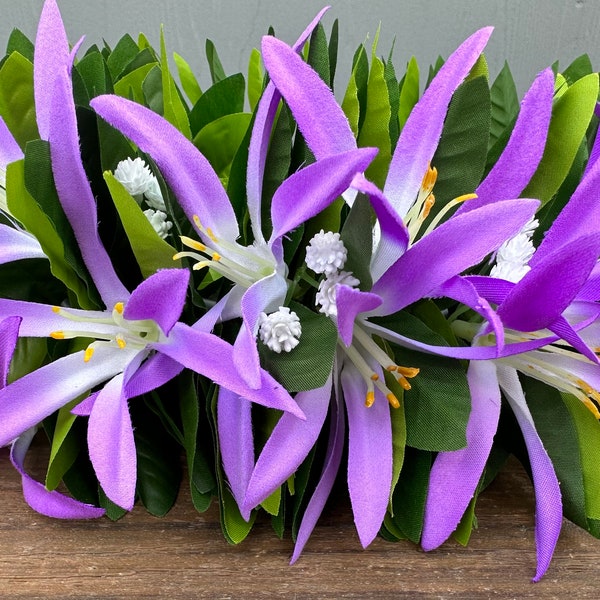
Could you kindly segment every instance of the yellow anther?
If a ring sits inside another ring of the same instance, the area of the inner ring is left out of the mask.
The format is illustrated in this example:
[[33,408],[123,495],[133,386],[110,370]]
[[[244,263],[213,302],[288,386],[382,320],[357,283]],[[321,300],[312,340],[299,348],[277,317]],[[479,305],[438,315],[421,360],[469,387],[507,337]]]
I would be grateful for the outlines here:
[[435,198],[434,194],[431,193],[427,198],[424,204],[422,215],[423,220],[426,219],[429,215],[431,210],[435,203]]
[[202,229],[201,221],[200,220],[198,216],[199,215],[193,215],[193,220],[196,226],[200,229]]
[[222,256],[215,252],[215,253],[212,254],[212,260],[214,260],[216,262],[220,261]]
[[60,340],[65,339],[65,337],[64,332],[60,331],[55,331],[50,333],[50,337],[54,339]]
[[218,242],[218,239],[213,232],[211,228],[206,228],[205,232],[212,241],[216,243]]
[[370,407],[374,404],[375,400],[375,396],[374,391],[368,391],[366,395],[365,405],[368,409]]
[[59,313],[61,309],[57,306],[53,306],[52,309],[53,312],[57,314]]
[[116,339],[117,344],[120,349],[124,349],[126,346],[126,342],[123,338],[119,337],[114,338]]
[[402,375],[405,377],[410,378],[416,377],[419,374],[420,370],[419,368],[408,367],[398,366],[396,370]]
[[400,385],[403,389],[407,391],[411,389],[411,386],[405,376],[399,375],[397,378],[397,380]]
[[401,406],[397,398],[394,394],[390,393],[386,395],[386,397],[389,403],[393,408],[397,409]]
[[472,199],[476,199],[478,196],[474,193],[469,193],[471,194],[466,194],[459,196],[453,200],[456,203],[461,203]]
[[181,241],[185,245],[201,252],[206,252],[206,246],[202,243],[186,236],[180,236]]
[[94,348],[90,346],[85,350],[84,357],[84,361],[85,363],[89,362],[92,357],[94,353]]
[[431,191],[436,183],[437,177],[437,170],[435,167],[431,168],[429,164],[426,172],[423,178],[421,187],[423,191]]
[[379,375],[375,373],[374,372],[371,376],[371,380],[374,381],[378,381],[379,379]]
[[124,303],[122,302],[117,302],[114,307],[114,310],[119,314],[123,314],[124,308]]

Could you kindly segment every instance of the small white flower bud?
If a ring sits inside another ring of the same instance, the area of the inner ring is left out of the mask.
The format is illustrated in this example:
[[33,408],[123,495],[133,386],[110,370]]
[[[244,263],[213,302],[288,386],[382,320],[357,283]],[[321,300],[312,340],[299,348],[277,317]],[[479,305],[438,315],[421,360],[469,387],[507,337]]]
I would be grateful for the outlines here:
[[143,213],[159,236],[164,240],[172,227],[173,223],[167,220],[167,216],[166,213],[160,211],[156,211],[152,209],[146,209]]
[[144,193],[148,205],[155,210],[166,212],[166,208],[165,204],[160,188],[157,178],[153,174]]
[[347,251],[342,240],[339,233],[327,232],[321,231],[314,235],[306,249],[306,265],[316,273],[323,273],[327,276],[331,275],[343,268],[347,258]]
[[320,283],[315,299],[320,312],[330,317],[337,317],[337,312],[336,299],[337,285],[342,284],[351,287],[357,287],[360,281],[349,272],[341,271],[325,278]]
[[141,158],[138,157],[134,159],[128,158],[118,163],[117,167],[114,172],[114,176],[139,203],[141,204],[142,196],[148,188],[152,179],[155,179],[149,168]]
[[270,349],[277,353],[285,352],[289,352],[298,345],[301,334],[301,323],[296,313],[292,311],[287,307],[280,307],[279,310],[268,315],[262,312],[259,319],[259,335],[262,342]]

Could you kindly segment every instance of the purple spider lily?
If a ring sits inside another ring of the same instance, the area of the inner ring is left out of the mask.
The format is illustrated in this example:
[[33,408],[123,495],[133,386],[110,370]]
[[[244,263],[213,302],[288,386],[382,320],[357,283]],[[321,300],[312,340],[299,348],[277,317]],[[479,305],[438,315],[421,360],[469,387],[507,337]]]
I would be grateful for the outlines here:
[[[20,329],[11,328],[2,338],[2,345],[14,346],[17,336],[68,339],[79,337],[96,339],[87,348],[58,359],[15,381],[0,391],[0,445],[10,443],[59,408],[98,386],[103,386],[75,411],[89,416],[88,442],[91,461],[104,491],[113,502],[127,509],[132,507],[135,495],[136,459],[132,427],[127,404],[129,398],[160,386],[187,367],[205,376],[217,384],[251,401],[292,413],[302,420],[302,412],[286,391],[264,370],[259,370],[257,386],[250,388],[235,367],[232,345],[207,332],[206,323],[200,322],[192,328],[178,321],[184,305],[189,277],[187,270],[173,269],[159,271],[143,282],[130,294],[121,283],[98,236],[95,201],[81,161],[69,66],[62,64],[55,70],[51,93],[36,95],[37,112],[45,116],[54,176],[61,203],[80,246],[83,258],[107,310],[79,310],[11,300],[0,300],[0,319],[20,318]],[[47,0],[42,14],[38,46],[50,52],[54,42],[66,39],[55,1]],[[15,452],[22,457],[21,445]]]

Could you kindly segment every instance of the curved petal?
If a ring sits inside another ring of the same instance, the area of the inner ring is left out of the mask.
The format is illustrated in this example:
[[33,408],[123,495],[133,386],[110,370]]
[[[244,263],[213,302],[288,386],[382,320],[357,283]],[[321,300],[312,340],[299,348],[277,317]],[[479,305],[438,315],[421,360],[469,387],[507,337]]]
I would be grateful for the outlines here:
[[551,68],[547,68],[538,75],[523,99],[520,111],[509,140],[502,154],[492,169],[475,191],[478,197],[462,204],[456,214],[469,211],[489,203],[514,198],[518,198],[529,182],[540,162],[544,151],[551,116],[554,90],[554,75]]
[[288,105],[308,146],[318,160],[357,148],[357,144],[347,119],[334,97],[333,93],[313,69],[309,66],[286,44],[271,36],[265,36],[262,40],[262,57],[270,77]]
[[95,98],[90,102],[91,106],[102,118],[129,138],[144,152],[151,156],[156,163],[166,181],[175,193],[177,200],[191,222],[197,215],[205,228],[210,228],[215,235],[234,242],[239,236],[237,220],[229,199],[221,182],[209,162],[185,136],[161,116],[141,105],[121,97],[109,95],[103,95]]
[[529,456],[536,500],[536,519],[535,534],[537,550],[537,569],[533,581],[539,581],[546,571],[551,560],[560,532],[562,524],[562,503],[560,487],[551,461],[536,430],[534,422],[527,405],[526,401],[516,370],[503,366],[498,366],[498,379],[501,386],[521,428]]
[[0,391],[0,446],[7,444],[76,397],[120,373],[132,359],[133,353],[127,349],[122,350],[109,347],[98,347],[92,359],[85,364],[82,351],[66,356],[36,370],[12,383]]
[[110,500],[125,510],[131,510],[134,504],[137,473],[137,460],[131,420],[123,386],[124,374],[119,374],[109,381],[96,397],[88,422],[88,445],[90,458],[100,485]]
[[0,264],[2,264],[22,259],[37,258],[47,259],[37,239],[26,233],[6,225],[0,224]]
[[512,290],[498,308],[498,314],[506,326],[521,331],[533,331],[547,327],[560,316],[577,295],[587,280],[600,254],[600,234],[592,234],[581,238],[559,248],[537,263]]
[[584,356],[594,363],[600,364],[600,360],[592,348],[590,348],[573,327],[568,322],[564,317],[560,317],[547,327],[548,329],[570,344],[574,348],[580,352]]
[[159,325],[163,332],[167,335],[181,315],[184,306],[189,280],[189,271],[185,269],[164,269],[157,272],[141,283],[132,293],[125,307],[123,315],[126,319],[139,320],[152,319]]
[[[291,565],[297,561],[312,532],[329,496],[337,475],[343,454],[346,427],[344,410],[339,404],[340,395],[337,383],[334,382],[336,401],[331,403],[330,424],[330,431],[323,470],[319,481],[303,515],[297,535],[294,550],[290,561]],[[336,367],[333,372],[337,372]]]
[[19,335],[20,317],[10,317],[0,320],[0,389],[6,386],[10,365],[17,341]]
[[345,285],[338,285],[336,291],[337,322],[338,334],[347,347],[352,343],[354,324],[357,317],[360,313],[376,309],[382,302],[380,297],[375,294],[358,290]]
[[402,131],[392,158],[385,186],[384,193],[400,216],[404,217],[416,198],[424,175],[437,147],[450,101],[456,89],[468,74],[480,55],[492,32],[492,27],[486,27],[476,32],[465,41],[458,48],[448,59],[434,78],[422,97],[412,110]]
[[62,69],[67,70],[71,64],[69,44],[61,16],[55,0],[46,0],[43,6],[36,35],[34,55],[34,90],[37,126],[41,139],[47,140],[49,135],[50,123],[52,119],[52,96],[56,73]]
[[247,384],[254,389],[258,389],[261,385],[261,370],[256,338],[258,331],[258,322],[261,313],[275,311],[284,303],[287,287],[286,281],[278,273],[274,273],[260,280],[247,289],[241,300],[241,310],[243,322],[233,348],[233,359],[237,369]]
[[489,302],[499,305],[505,300],[508,295],[517,284],[503,279],[486,276],[467,276],[462,278],[471,283],[475,288],[478,294],[485,298]]
[[[345,364],[340,376],[348,417],[349,442],[348,451],[348,486],[355,523],[361,544],[365,548],[371,543],[380,530],[390,500],[392,476],[392,438],[390,409],[386,398],[377,389],[375,403],[369,408],[365,407],[365,382],[352,364]],[[377,443],[377,452],[373,450],[373,443]]]
[[428,551],[436,548],[446,541],[458,525],[474,495],[485,468],[499,421],[501,401],[495,363],[487,361],[472,361],[469,366],[467,377],[471,394],[472,406],[466,432],[467,446],[463,449],[438,453],[431,470],[427,495],[421,544],[424,550]]
[[243,517],[248,521],[251,508],[245,509],[244,498],[254,465],[254,445],[251,412],[251,402],[222,387],[219,391],[217,406],[217,425],[219,440],[219,449],[223,468],[227,477],[231,491]]
[[451,218],[422,238],[403,255],[374,285],[372,291],[382,297],[384,302],[376,314],[389,314],[397,311],[430,294],[446,281],[481,261],[484,257],[495,250],[507,239],[516,234],[534,213],[539,203],[534,200],[525,200],[510,200],[485,206],[473,211]]
[[273,227],[270,243],[286,234],[320,212],[328,206],[348,188],[355,174],[366,169],[377,153],[377,148],[362,148],[332,156],[326,157],[294,173],[285,180],[276,191],[272,199],[271,212]]
[[[0,117],[0,172],[5,171],[8,164],[21,159],[25,156],[6,124],[2,117]],[[2,177],[0,177],[0,183],[4,184]]]
[[[271,80],[263,92],[256,111],[249,147],[248,156],[246,185],[248,211],[255,241],[264,241],[261,224],[261,211],[263,178],[268,147],[273,125],[281,97]],[[296,52],[300,50],[329,7],[324,7],[316,16],[300,36],[293,48]]]
[[290,414],[282,415],[261,452],[252,473],[247,489],[243,506],[248,512],[262,502],[293,474],[308,455],[316,442],[326,418],[331,396],[332,380],[331,375],[323,387],[299,393],[294,398],[306,416],[306,420],[302,421]]
[[81,160],[77,122],[71,80],[66,67],[57,68],[53,66],[52,71],[55,75],[49,127],[49,136],[53,175],[61,204],[70,223],[80,248],[82,257],[106,306],[111,307],[119,301],[126,301],[130,295],[117,276],[110,259],[98,235],[98,228],[96,202]]
[[242,397],[265,406],[289,412],[303,419],[303,414],[289,394],[270,374],[261,369],[261,387],[255,390],[249,387],[238,371],[233,360],[233,347],[225,341],[214,335],[195,330],[181,323],[177,323],[173,328],[166,342],[157,344],[153,344],[153,348],[175,360],[184,366],[206,377],[215,383],[228,389]]
[[55,490],[50,491],[42,484],[34,480],[24,469],[25,457],[35,433],[36,429],[32,428],[21,435],[14,443],[11,448],[10,458],[13,465],[21,475],[23,492],[24,497],[29,506],[39,513],[49,517],[61,519],[86,519],[99,518],[105,514],[105,510],[76,500],[60,493]]

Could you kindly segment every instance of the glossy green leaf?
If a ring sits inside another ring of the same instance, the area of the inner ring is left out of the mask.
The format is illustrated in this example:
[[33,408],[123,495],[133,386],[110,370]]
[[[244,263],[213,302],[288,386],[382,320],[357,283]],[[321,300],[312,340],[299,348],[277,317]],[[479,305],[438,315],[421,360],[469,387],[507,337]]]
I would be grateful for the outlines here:
[[396,76],[395,69],[392,62],[392,52],[391,50],[388,59],[384,64],[384,77],[386,82],[390,104],[390,112],[389,133],[390,137],[391,151],[395,148],[399,137],[400,131],[399,121],[398,117],[400,104],[400,92],[399,83]]
[[180,261],[174,261],[173,257],[177,251],[158,235],[143,213],[141,208],[120,182],[116,180],[111,172],[107,171],[103,174],[106,182],[137,261],[143,276],[147,278],[161,268],[172,268],[181,266]]
[[5,61],[0,70],[0,115],[23,150],[27,141],[39,138],[35,114],[33,83],[33,67],[32,63],[15,50]]
[[308,58],[307,59],[308,63],[328,86],[330,86],[330,73],[329,52],[326,35],[323,27],[320,22],[313,31],[310,38]]
[[392,432],[392,476],[390,506],[390,511],[393,516],[393,492],[399,480],[404,463],[406,451],[407,433],[407,429],[404,403],[403,399],[404,391],[392,375],[385,373],[386,384],[399,401],[400,407],[396,409],[390,409]]
[[47,354],[47,342],[45,338],[31,338],[19,337],[11,360],[9,372],[7,380],[9,384],[42,366]]
[[490,90],[491,109],[490,134],[488,148],[492,148],[507,129],[511,130],[519,110],[519,102],[515,83],[511,71],[506,61],[502,69],[496,78]]
[[323,387],[332,370],[334,356],[337,344],[337,329],[331,320],[323,315],[315,313],[300,304],[291,303],[290,308],[298,314],[302,327],[302,333],[301,342],[290,352],[277,354],[259,342],[259,348],[262,366],[267,370],[290,392],[303,391]]
[[330,86],[333,90],[337,64],[339,40],[339,24],[338,19],[335,19],[331,31],[328,48],[330,72],[329,75]]
[[406,72],[404,76],[400,93],[398,117],[400,131],[403,128],[414,106],[419,101],[419,95],[420,77],[418,64],[416,59],[413,55],[408,63]]
[[52,438],[51,449],[48,467],[45,480],[45,486],[51,490],[56,489],[62,480],[64,475],[73,464],[80,450],[79,444],[79,440],[69,435],[77,417],[69,411],[82,399],[77,399],[58,410],[54,432]]
[[193,140],[196,146],[208,160],[221,179],[225,181],[228,179],[232,162],[245,136],[253,116],[248,113],[238,113],[223,116],[209,123],[200,130]]
[[209,66],[212,82],[214,84],[226,78],[226,75],[214,44],[210,39],[207,38],[205,46],[206,55]]
[[11,33],[8,40],[6,54],[9,55],[16,51],[28,60],[33,63],[34,53],[34,45],[25,34],[18,29],[14,28]]
[[463,546],[467,546],[474,528],[476,528],[477,520],[475,514],[475,507],[479,492],[479,490],[477,490],[474,497],[471,500],[456,529],[452,534],[453,539]]
[[347,87],[341,107],[349,121],[350,126],[355,136],[358,136],[361,122],[361,116],[364,120],[363,109],[365,102],[368,77],[368,61],[364,47],[362,45],[357,51],[351,77]]
[[587,54],[583,54],[575,59],[562,73],[569,85],[573,84],[581,78],[593,73],[594,69],[589,56]]
[[267,513],[273,516],[279,515],[281,506],[282,494],[282,490],[280,485],[268,498],[266,498],[260,505]]
[[576,156],[594,111],[598,94],[598,74],[592,74],[581,78],[568,88],[560,98],[554,104],[548,136],[543,156],[539,166],[531,181],[521,196],[540,199],[544,205],[552,198],[566,177]]
[[489,70],[485,56],[482,53],[478,58],[471,70],[467,78],[467,80],[475,79],[479,77],[483,77],[487,80],[489,80]]
[[255,48],[253,48],[250,55],[247,73],[247,92],[250,110],[254,111],[262,94],[264,82],[264,75],[262,67],[260,52]]
[[202,94],[202,91],[198,82],[191,68],[182,56],[175,52],[173,56],[178,72],[179,78],[181,82],[183,89],[191,103],[193,105],[198,101]]
[[116,94],[133,100],[138,103],[143,104],[145,99],[143,88],[144,81],[150,71],[157,66],[157,63],[149,63],[140,67],[124,76],[115,83],[114,90]]
[[75,68],[81,76],[84,82],[90,98],[103,94],[112,93],[112,80],[105,61],[101,53],[97,51],[88,53],[77,64]]
[[126,34],[119,40],[114,48],[110,53],[106,61],[110,73],[113,79],[114,80],[118,79],[120,75],[131,61],[136,57],[139,52],[139,48],[137,44],[129,34]]

